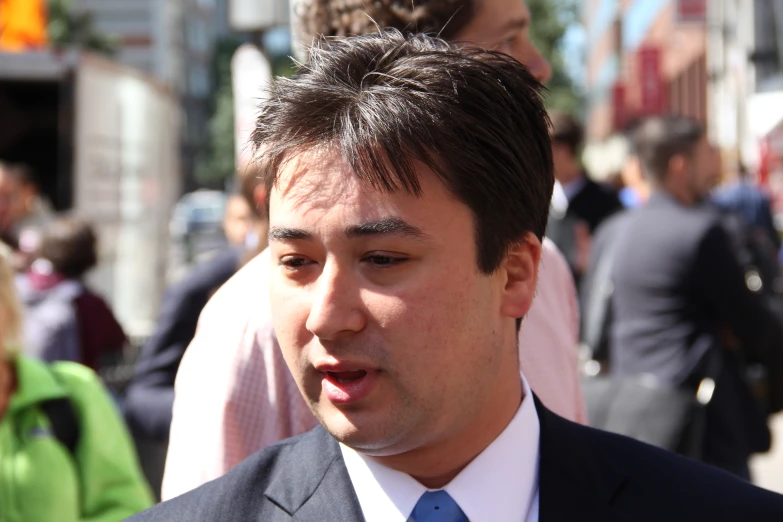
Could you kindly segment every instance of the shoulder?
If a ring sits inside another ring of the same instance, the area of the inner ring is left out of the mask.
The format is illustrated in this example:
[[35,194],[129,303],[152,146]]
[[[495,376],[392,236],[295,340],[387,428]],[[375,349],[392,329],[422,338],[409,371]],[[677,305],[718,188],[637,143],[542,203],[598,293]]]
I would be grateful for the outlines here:
[[554,431],[565,435],[560,442],[572,442],[581,459],[592,459],[592,467],[603,477],[614,474],[619,479],[612,495],[612,508],[630,520],[643,512],[648,515],[638,520],[662,520],[666,514],[678,513],[678,520],[780,520],[783,515],[783,496],[764,490],[720,470],[629,438],[575,424],[549,414],[547,420]]
[[[207,304],[201,317],[222,316],[229,308],[236,316],[236,310],[241,310],[243,305],[256,305],[267,301],[260,296],[266,297],[265,289],[268,283],[269,251],[265,250],[237,271],[216,291]],[[254,291],[247,290],[252,287]]]
[[104,387],[98,375],[91,369],[79,363],[63,361],[58,361],[50,364],[51,371],[60,383],[68,392],[69,396],[77,400],[81,399],[88,400],[96,395],[105,395]]
[[[195,489],[162,503],[157,506],[130,519],[134,521],[163,521],[167,522],[182,521],[242,520],[257,519],[275,508],[264,494],[271,482],[277,478],[283,471],[290,472],[290,468],[307,457],[307,448],[321,435],[317,429],[305,434],[276,443],[250,456],[226,474]],[[198,517],[192,518],[196,512]]]
[[186,274],[182,280],[175,284],[172,288],[171,293],[176,294],[194,294],[211,292],[231,278],[232,275],[236,273],[238,267],[240,255],[239,250],[234,248],[230,248],[199,264]]
[[570,269],[567,261],[564,255],[552,240],[545,236],[542,242],[541,264],[545,272],[551,272],[560,276],[570,275]]
[[544,238],[539,272],[538,287],[539,291],[535,302],[546,302],[551,305],[549,309],[561,313],[576,301],[576,290],[569,266],[564,256],[552,240]]

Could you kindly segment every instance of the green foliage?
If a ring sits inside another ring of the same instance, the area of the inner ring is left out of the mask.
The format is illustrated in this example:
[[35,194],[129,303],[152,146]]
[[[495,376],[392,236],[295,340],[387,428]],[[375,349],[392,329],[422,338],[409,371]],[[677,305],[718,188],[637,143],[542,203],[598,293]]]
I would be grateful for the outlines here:
[[113,55],[117,50],[119,43],[115,38],[102,34],[95,28],[92,14],[88,12],[73,12],[70,0],[49,0],[48,5],[49,20],[47,29],[49,38],[52,44],[56,48],[77,47],[109,56]]
[[547,98],[547,106],[552,109],[556,109],[572,113],[577,113],[583,103],[575,89],[574,82],[566,70],[561,50],[561,43],[567,27],[571,24],[577,22],[579,18],[578,0],[526,0],[533,21],[530,31],[531,37],[534,43],[541,52],[549,61],[552,67],[553,75],[547,86],[550,92]]
[[[206,152],[197,163],[195,171],[196,181],[200,183],[208,183],[216,180],[233,178],[235,171],[235,142],[233,94],[231,80],[231,58],[238,47],[242,44],[242,40],[236,39],[230,39],[217,42],[213,60],[213,75],[215,88],[214,103],[208,129],[208,146]],[[295,71],[293,62],[287,55],[270,56],[273,76],[291,76]]]
[[200,183],[207,183],[214,180],[231,179],[235,172],[235,149],[234,104],[231,77],[231,59],[237,48],[242,44],[242,40],[234,39],[218,40],[214,51],[212,67],[213,83],[215,90],[213,99],[212,114],[208,126],[207,152],[200,157],[195,169],[195,180]]

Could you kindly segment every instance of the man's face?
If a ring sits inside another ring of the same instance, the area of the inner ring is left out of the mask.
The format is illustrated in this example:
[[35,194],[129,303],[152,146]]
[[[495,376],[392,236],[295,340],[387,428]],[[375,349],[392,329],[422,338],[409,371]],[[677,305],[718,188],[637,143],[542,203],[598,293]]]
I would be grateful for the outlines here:
[[556,179],[562,184],[566,184],[573,180],[573,156],[570,147],[566,144],[560,142],[552,141],[552,149],[554,173]]
[[13,176],[6,173],[0,167],[0,231],[8,230],[18,219],[24,215],[24,188],[20,182]]
[[245,198],[240,195],[233,195],[228,199],[223,224],[224,232],[229,243],[233,245],[243,245],[253,224],[253,212]]
[[472,42],[484,48],[496,50],[507,54],[528,67],[531,73],[542,83],[548,81],[551,77],[552,72],[551,67],[547,61],[533,44],[530,38],[529,29],[531,22],[530,12],[523,0],[475,0],[475,8],[476,12],[471,22],[458,33],[454,39],[457,41]]
[[514,320],[503,316],[501,303],[506,277],[501,269],[489,276],[478,271],[472,215],[468,207],[454,198],[431,171],[420,165],[421,198],[402,191],[387,195],[362,182],[336,152],[323,150],[301,154],[286,164],[270,197],[271,301],[274,326],[287,364],[316,417],[336,439],[375,457],[397,454],[426,446],[458,432],[493,401],[488,399],[503,368],[517,367],[516,345],[501,334]]
[[717,150],[706,138],[702,138],[696,146],[691,156],[686,162],[687,168],[686,174],[688,178],[689,191],[694,201],[699,202],[707,198],[710,192],[719,181],[719,166]]

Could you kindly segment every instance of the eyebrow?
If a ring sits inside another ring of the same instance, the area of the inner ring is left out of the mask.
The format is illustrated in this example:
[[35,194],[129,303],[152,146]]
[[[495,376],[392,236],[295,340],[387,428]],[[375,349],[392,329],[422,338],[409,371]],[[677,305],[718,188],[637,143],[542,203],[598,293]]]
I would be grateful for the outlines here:
[[425,239],[429,236],[420,229],[406,222],[400,218],[393,217],[383,219],[350,226],[346,230],[346,236],[350,238],[379,235],[397,235],[417,239]]
[[313,235],[302,229],[287,227],[279,227],[275,226],[269,228],[268,235],[268,241],[271,242],[275,241],[298,240],[313,240]]
[[[345,230],[346,237],[351,238],[384,235],[396,235],[421,240],[425,240],[430,237],[419,228],[412,225],[397,217],[390,217],[382,219],[349,226]],[[270,242],[276,241],[297,240],[312,241],[314,238],[312,234],[305,230],[299,228],[274,226],[269,229],[268,236]]]
[[517,29],[522,30],[526,29],[530,24],[530,18],[519,18],[510,21],[505,24],[499,32],[504,34],[511,30]]

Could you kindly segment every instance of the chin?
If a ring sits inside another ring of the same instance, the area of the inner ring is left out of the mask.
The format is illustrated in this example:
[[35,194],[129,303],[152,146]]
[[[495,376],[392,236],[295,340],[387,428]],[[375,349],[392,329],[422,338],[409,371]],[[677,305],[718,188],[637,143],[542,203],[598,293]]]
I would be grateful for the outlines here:
[[345,413],[330,405],[329,411],[315,414],[319,421],[326,430],[339,442],[361,453],[373,456],[384,456],[397,454],[406,450],[399,445],[402,434],[396,434],[391,430],[383,429],[383,419],[377,418],[364,412],[360,414]]

